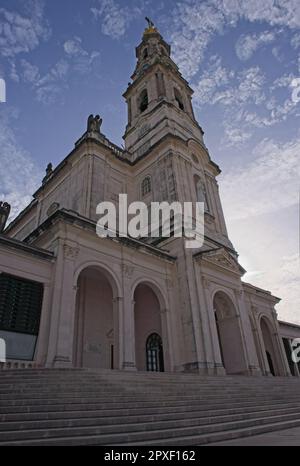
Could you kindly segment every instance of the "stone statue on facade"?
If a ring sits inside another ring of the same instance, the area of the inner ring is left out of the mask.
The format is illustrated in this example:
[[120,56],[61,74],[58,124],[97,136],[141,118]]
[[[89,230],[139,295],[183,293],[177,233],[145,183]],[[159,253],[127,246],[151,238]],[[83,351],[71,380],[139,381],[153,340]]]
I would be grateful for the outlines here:
[[91,115],[89,115],[87,122],[87,132],[95,132],[100,133],[101,123],[102,125],[102,120],[99,115],[94,116],[92,113]]
[[0,233],[3,232],[10,212],[11,206],[6,202],[4,202],[0,201]]
[[52,163],[48,163],[48,164],[46,168],[46,174],[42,181],[42,183],[45,183],[51,175],[53,172],[53,168]]

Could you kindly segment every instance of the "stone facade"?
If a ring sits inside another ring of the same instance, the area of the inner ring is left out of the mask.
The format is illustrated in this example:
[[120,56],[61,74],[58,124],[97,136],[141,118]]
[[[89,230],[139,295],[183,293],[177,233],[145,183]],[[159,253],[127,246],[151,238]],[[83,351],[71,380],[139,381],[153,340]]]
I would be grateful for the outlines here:
[[[70,154],[53,170],[49,165],[41,187],[34,193],[32,202],[6,229],[0,237],[0,274],[43,284],[43,299],[40,311],[39,329],[35,336],[35,348],[32,354],[33,363],[39,366],[113,368],[133,370],[195,371],[204,374],[291,375],[291,370],[281,332],[288,324],[279,324],[274,307],[279,300],[270,293],[240,281],[245,272],[238,262],[238,256],[228,236],[216,179],[221,170],[212,160],[203,140],[203,131],[195,119],[191,102],[192,90],[170,57],[170,47],[151,25],[144,33],[141,44],[136,48],[137,64],[132,79],[124,95],[128,108],[128,122],[124,136],[125,149],[120,148],[108,140],[101,132],[99,117],[89,117],[87,130],[76,143]],[[119,193],[127,193],[129,202],[142,200],[148,205],[153,201],[198,201],[201,194],[205,203],[205,243],[199,250],[185,248],[184,238],[99,238],[96,234],[96,207],[100,201],[111,201],[117,205]],[[15,346],[9,357],[17,362],[31,359],[21,356],[24,343]],[[9,332],[13,337],[17,332],[7,326],[0,328],[0,337]]]

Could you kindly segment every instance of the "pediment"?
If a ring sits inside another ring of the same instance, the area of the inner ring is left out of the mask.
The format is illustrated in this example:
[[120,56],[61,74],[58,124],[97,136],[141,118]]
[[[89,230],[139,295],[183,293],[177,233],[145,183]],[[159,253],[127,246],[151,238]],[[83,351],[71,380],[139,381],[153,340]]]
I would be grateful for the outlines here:
[[237,259],[230,254],[225,248],[219,248],[215,250],[205,251],[199,254],[202,260],[209,263],[227,270],[238,274],[241,276],[245,274],[246,270],[238,263]]

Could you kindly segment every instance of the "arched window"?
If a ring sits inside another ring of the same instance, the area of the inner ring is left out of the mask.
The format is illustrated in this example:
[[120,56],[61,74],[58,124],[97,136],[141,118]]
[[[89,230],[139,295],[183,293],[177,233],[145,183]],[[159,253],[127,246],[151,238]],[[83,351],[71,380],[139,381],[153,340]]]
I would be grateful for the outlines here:
[[199,176],[195,175],[194,178],[195,188],[196,192],[196,196],[197,202],[203,202],[204,204],[204,210],[205,212],[209,212],[210,209],[209,208],[208,198],[205,185],[203,181],[201,180]]
[[146,47],[143,51],[143,57],[145,60],[148,56],[148,48]]
[[139,99],[139,106],[140,112],[144,112],[147,109],[148,105],[148,94],[146,89],[144,89],[141,93]]
[[193,152],[192,154],[192,159],[194,163],[198,165],[199,163],[199,161],[197,157]]
[[175,99],[177,103],[179,108],[182,110],[184,110],[183,100],[181,95],[177,88],[174,88],[174,93]]
[[163,372],[164,370],[163,350],[162,341],[161,337],[157,333],[153,333],[147,338],[146,347],[146,353],[147,371],[154,371]]
[[150,176],[147,176],[147,177],[143,179],[141,187],[142,195],[143,196],[144,196],[151,192],[151,180]]

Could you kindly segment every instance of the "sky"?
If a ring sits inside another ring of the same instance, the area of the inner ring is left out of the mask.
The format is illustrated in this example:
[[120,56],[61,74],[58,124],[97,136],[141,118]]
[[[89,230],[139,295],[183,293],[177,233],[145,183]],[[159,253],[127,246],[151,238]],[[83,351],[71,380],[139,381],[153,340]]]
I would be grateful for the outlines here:
[[0,77],[6,82],[6,102],[0,102],[0,198],[12,203],[12,219],[31,199],[31,195],[40,184],[47,164],[57,165],[72,149],[75,142],[85,130],[87,116],[92,113],[101,115],[103,122],[101,130],[113,142],[122,146],[127,113],[123,95],[135,66],[135,51],[146,25],[144,16],[150,17],[172,49],[172,57],[194,90],[193,103],[197,120],[204,130],[205,142],[212,158],[223,170],[218,179],[229,235],[240,256],[238,261],[248,271],[243,280],[266,289],[283,299],[277,306],[278,318],[300,323],[299,237],[300,111],[300,0],[26,0],[0,0]]

